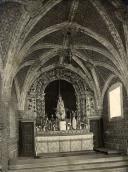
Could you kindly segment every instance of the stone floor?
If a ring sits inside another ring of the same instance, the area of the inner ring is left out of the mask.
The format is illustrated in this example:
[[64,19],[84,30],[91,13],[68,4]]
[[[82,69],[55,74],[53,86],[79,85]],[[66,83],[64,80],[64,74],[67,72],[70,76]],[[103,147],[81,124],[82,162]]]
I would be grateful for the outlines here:
[[80,172],[84,171],[89,172],[128,172],[128,158],[127,156],[115,155],[107,155],[99,153],[82,153],[81,156],[79,152],[78,152],[69,156],[68,154],[54,155],[48,157],[48,155],[44,157],[38,158],[40,159],[28,158],[19,158],[16,163],[17,164],[11,164],[9,168],[10,168],[9,172],[64,172],[75,171]]

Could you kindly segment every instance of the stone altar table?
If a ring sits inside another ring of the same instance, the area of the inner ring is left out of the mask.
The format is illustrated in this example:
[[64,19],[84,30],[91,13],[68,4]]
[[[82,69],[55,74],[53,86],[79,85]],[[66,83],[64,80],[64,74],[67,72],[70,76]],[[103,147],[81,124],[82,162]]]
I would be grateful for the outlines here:
[[38,133],[35,138],[35,147],[36,155],[38,156],[44,153],[52,153],[67,152],[87,150],[93,150],[93,133],[89,132],[87,132],[84,130],[74,130],[70,131],[61,131],[63,132],[57,131],[51,131],[47,133],[48,132],[38,132]]

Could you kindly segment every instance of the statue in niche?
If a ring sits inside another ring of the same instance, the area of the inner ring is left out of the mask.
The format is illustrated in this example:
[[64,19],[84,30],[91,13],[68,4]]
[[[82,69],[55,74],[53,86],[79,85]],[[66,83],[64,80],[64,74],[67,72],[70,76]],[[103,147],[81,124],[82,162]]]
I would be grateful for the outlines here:
[[46,115],[44,125],[44,129],[46,132],[49,128],[49,120],[47,116]]
[[76,117],[76,112],[71,112],[73,113],[72,124],[72,128],[75,130],[77,126]]
[[58,131],[59,129],[59,120],[60,119],[56,118],[55,123],[55,130]]
[[58,101],[57,105],[56,116],[59,120],[65,120],[66,116],[66,114],[63,100],[61,96],[59,95]]
[[59,130],[66,130],[66,119],[65,121],[66,117],[66,113],[63,100],[60,94],[59,95],[59,96],[57,104],[56,113],[56,117],[58,118],[59,122]]
[[54,131],[55,127],[55,120],[53,114],[51,116],[51,130]]

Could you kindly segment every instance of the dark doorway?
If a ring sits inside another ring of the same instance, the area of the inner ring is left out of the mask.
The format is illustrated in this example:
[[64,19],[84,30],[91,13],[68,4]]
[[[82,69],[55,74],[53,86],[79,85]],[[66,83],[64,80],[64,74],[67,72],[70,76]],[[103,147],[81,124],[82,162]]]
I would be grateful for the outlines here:
[[101,119],[95,120],[97,119],[93,120],[90,120],[90,131],[93,132],[94,136],[94,148],[104,147],[102,146],[104,146],[103,135],[103,120]]
[[75,91],[71,83],[68,82],[64,80],[56,80],[52,82],[46,87],[45,92],[46,93],[45,96],[45,111],[48,116],[48,118],[51,118],[52,113],[55,118],[55,116],[56,110],[59,93],[59,89],[60,91],[60,93],[64,102],[64,104],[66,111],[67,117],[65,118],[69,118],[70,113],[71,111],[75,111],[76,109],[76,100]]
[[22,156],[34,156],[34,123],[32,122],[20,122],[19,129],[19,155]]

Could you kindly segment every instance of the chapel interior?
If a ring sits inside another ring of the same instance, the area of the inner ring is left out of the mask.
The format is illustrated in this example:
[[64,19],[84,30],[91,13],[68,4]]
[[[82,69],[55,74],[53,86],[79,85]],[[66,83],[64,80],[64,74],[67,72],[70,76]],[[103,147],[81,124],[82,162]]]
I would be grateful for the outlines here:
[[128,0],[0,0],[0,172],[27,172],[32,171],[41,172],[54,172],[61,171],[65,172],[72,171],[113,172],[115,171],[124,172],[128,171],[128,71]]

